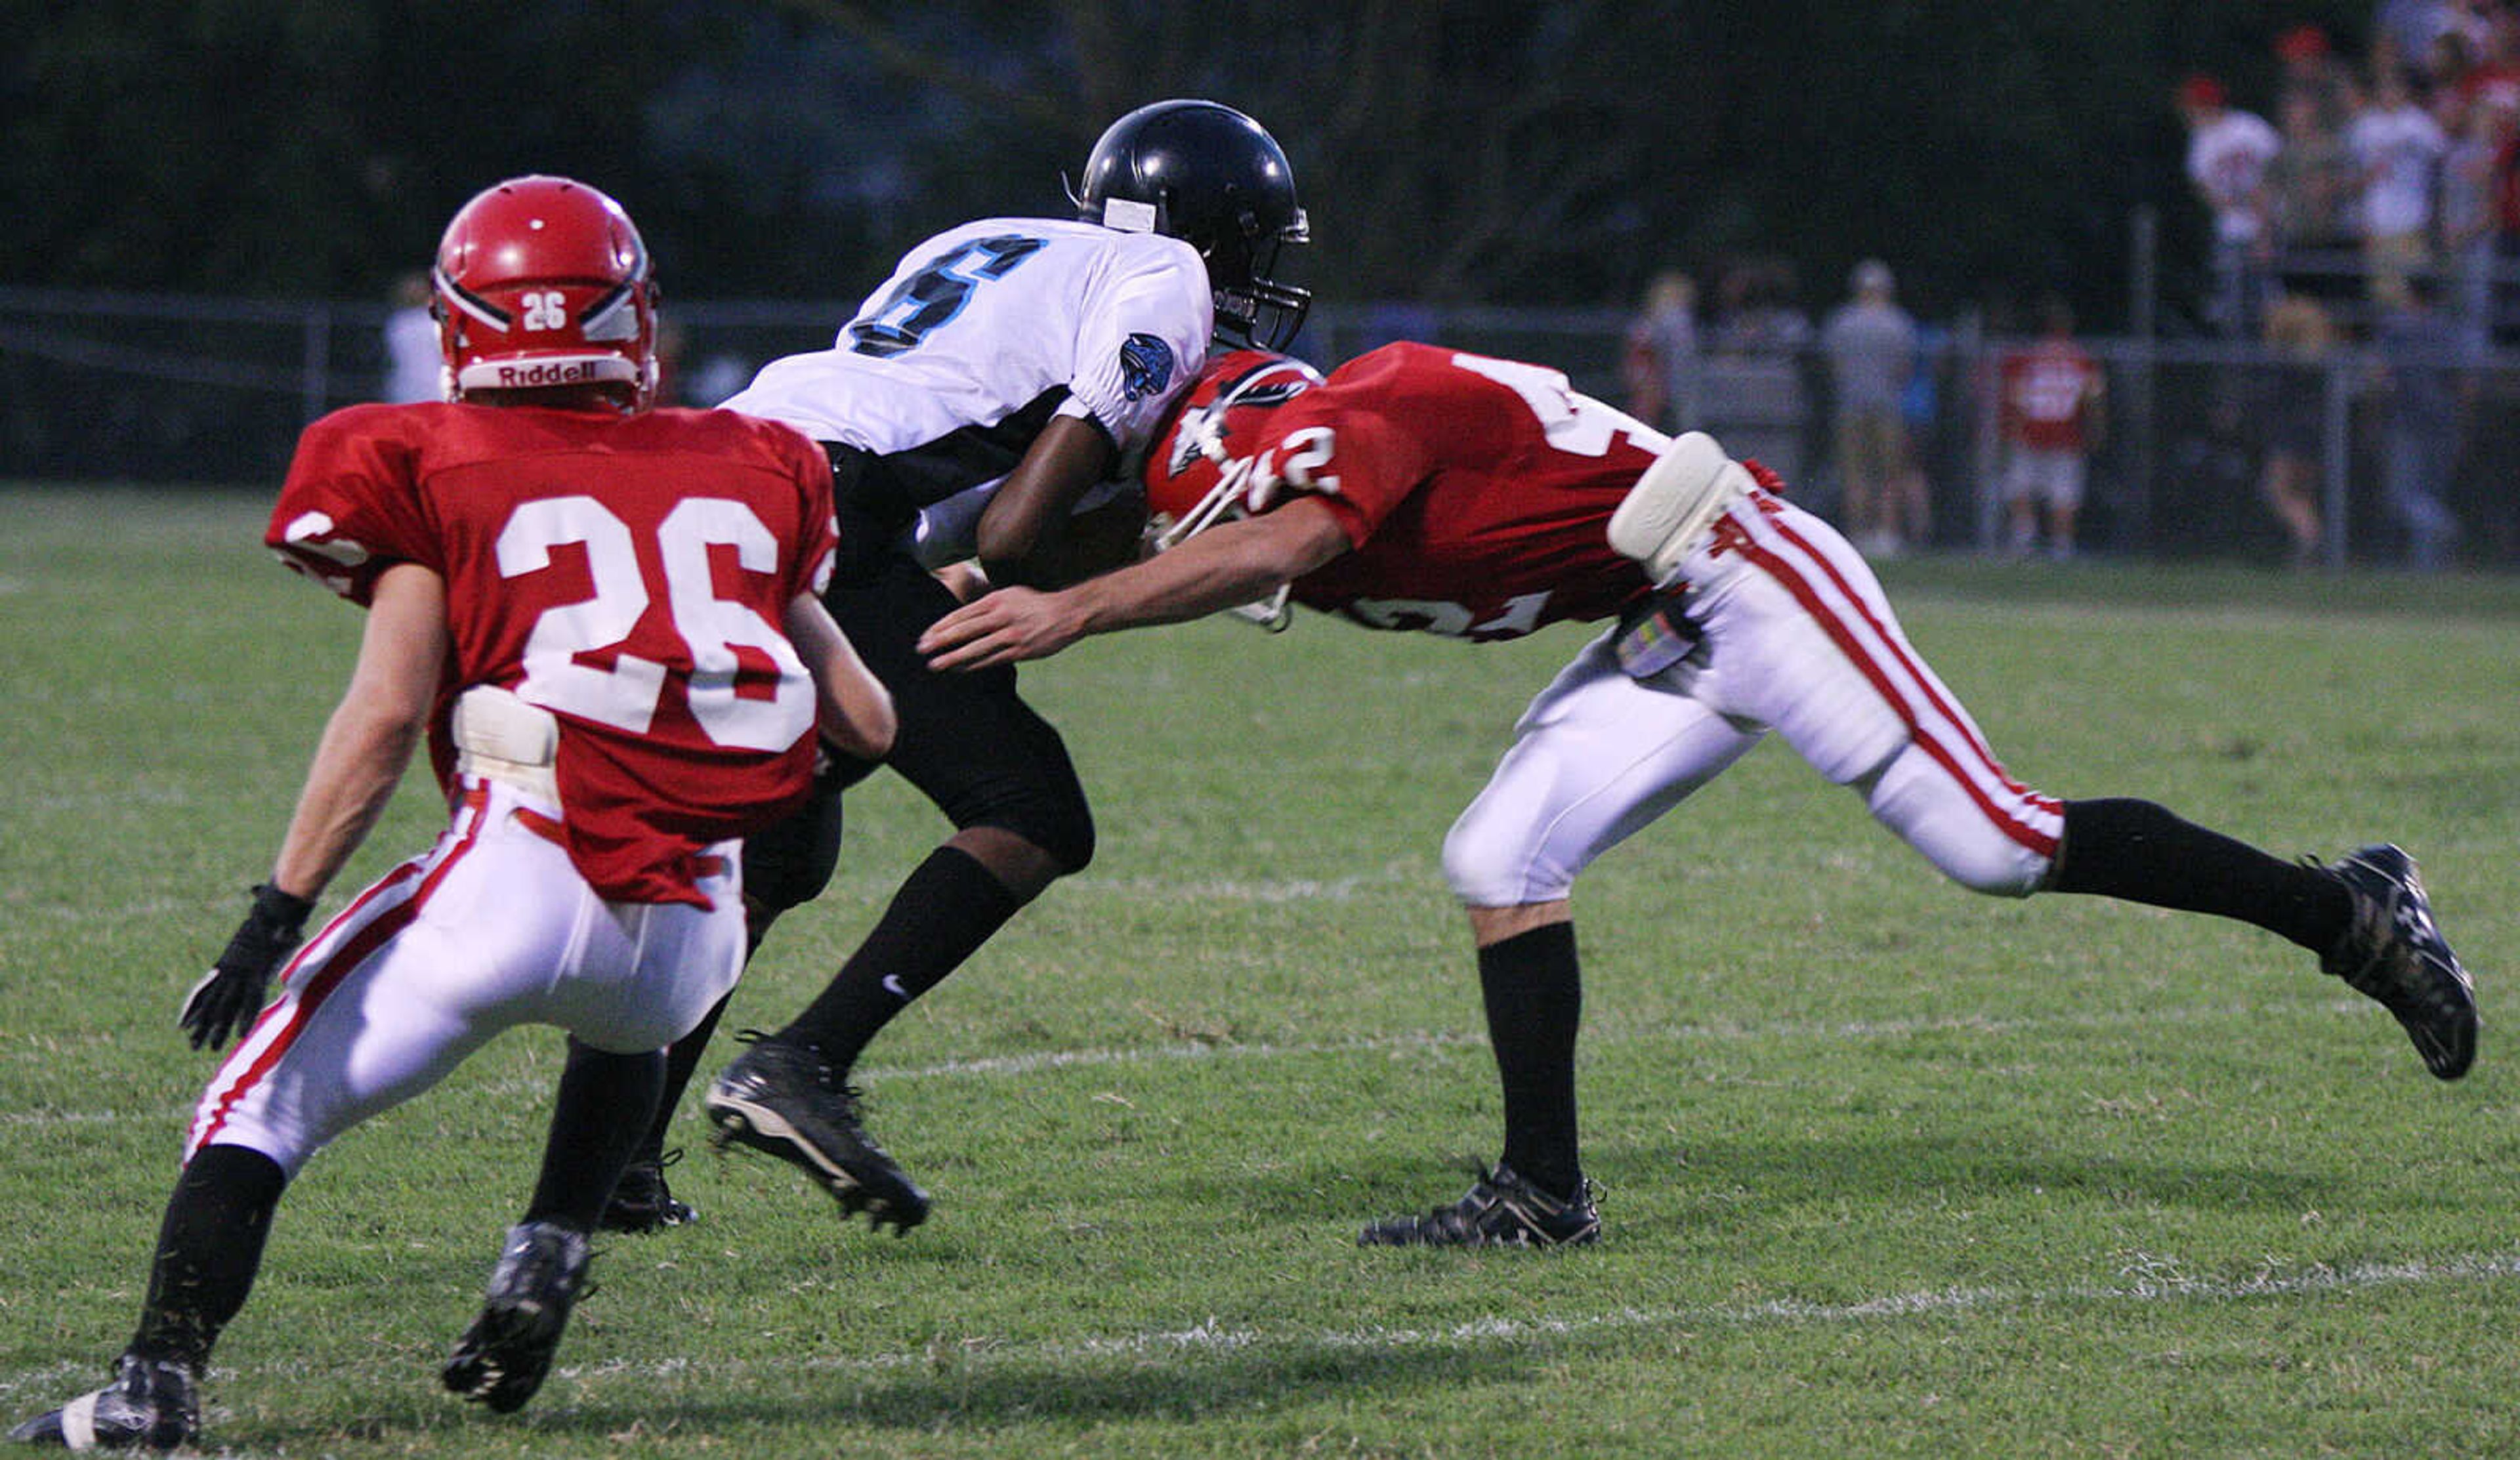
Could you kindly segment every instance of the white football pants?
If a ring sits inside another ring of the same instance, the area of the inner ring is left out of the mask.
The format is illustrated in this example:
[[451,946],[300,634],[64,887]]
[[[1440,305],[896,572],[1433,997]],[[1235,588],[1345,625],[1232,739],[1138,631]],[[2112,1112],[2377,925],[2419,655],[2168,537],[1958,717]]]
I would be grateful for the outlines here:
[[184,1159],[212,1142],[261,1151],[293,1176],[307,1159],[347,1128],[427,1089],[497,1034],[520,1024],[554,1024],[598,1049],[624,1054],[664,1046],[691,1029],[737,982],[745,947],[738,842],[710,851],[720,866],[698,883],[714,907],[607,902],[583,880],[557,840],[557,805],[503,782],[466,777],[449,826],[432,850],[394,868],[335,917],[286,965],[282,990],[209,1081],[190,1128]]
[[1870,568],[1830,525],[1763,490],[1753,490],[1731,507],[1683,570],[1692,589],[1684,606],[1703,637],[1686,660],[1642,681],[1628,676],[1614,654],[1615,629],[1591,642],[1529,706],[1492,778],[1448,833],[1443,860],[1450,886],[1468,907],[1505,907],[1565,899],[1582,868],[1714,778],[1773,730],[1828,780],[1859,789],[1872,815],[1956,881],[1982,893],[2024,897],[2042,885],[2059,848],[2062,804],[2008,777],[1962,707],[1909,644]]

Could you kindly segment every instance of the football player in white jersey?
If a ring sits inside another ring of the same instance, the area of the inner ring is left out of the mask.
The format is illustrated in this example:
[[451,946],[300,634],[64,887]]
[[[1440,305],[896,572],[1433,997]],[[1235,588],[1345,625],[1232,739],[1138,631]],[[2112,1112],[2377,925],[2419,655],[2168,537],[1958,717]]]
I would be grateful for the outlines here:
[[[1130,497],[1101,515],[1075,512],[1198,376],[1213,337],[1273,346],[1299,330],[1310,296],[1272,278],[1282,245],[1309,241],[1285,154],[1255,120],[1216,102],[1175,99],[1135,110],[1105,129],[1072,188],[1076,218],[989,217],[914,246],[825,350],[773,361],[725,407],[789,423],[824,443],[832,460],[843,559],[824,601],[895,700],[901,728],[888,763],[941,810],[956,829],[905,881],[875,927],[819,996],[785,1028],[760,1036],[710,1086],[705,1103],[720,1139],[788,1159],[875,1225],[904,1230],[925,1218],[929,1200],[866,1133],[846,1077],[869,1040],[908,1004],[947,976],[1049,883],[1087,864],[1096,837],[1086,798],[1058,733],[1019,697],[1012,668],[980,675],[936,675],[915,648],[919,635],[959,601],[930,568],[973,558],[993,583],[1055,584],[1134,556],[1142,512]],[[833,865],[840,791],[874,767],[840,757],[806,815],[747,842],[745,874],[755,939],[780,912],[820,893]],[[689,1218],[649,1163],[617,1193],[611,1224],[627,1229]],[[675,1050],[675,1073],[686,1077],[710,1030],[706,1023]],[[647,1159],[660,1163],[665,1126],[659,1121]]]

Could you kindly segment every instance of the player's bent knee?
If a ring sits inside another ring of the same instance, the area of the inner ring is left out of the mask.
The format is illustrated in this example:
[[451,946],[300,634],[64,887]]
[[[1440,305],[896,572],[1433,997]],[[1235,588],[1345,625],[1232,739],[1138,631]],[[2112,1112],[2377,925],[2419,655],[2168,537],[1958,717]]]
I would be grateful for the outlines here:
[[1058,875],[1071,875],[1090,864],[1098,848],[1097,830],[1089,811],[1080,803],[1057,816],[1035,816],[1010,828],[1035,845],[1056,863]]
[[1946,876],[1969,890],[1984,895],[2008,898],[2027,898],[2042,885],[2049,861],[2017,848],[1971,846],[1939,850],[1920,847]]
[[1449,888],[1464,907],[1500,907],[1561,900],[1571,891],[1572,869],[1557,870],[1540,850],[1530,846],[1521,829],[1481,815],[1476,803],[1454,824],[1443,845],[1442,865]]
[[1860,781],[1872,816],[1960,886],[1984,895],[2011,898],[2028,897],[2045,883],[2061,821],[2043,797],[2017,788],[1999,799],[1981,800],[1928,759],[1912,753],[1896,758],[1876,775]]
[[742,853],[743,900],[760,933],[781,913],[814,900],[826,889],[835,870],[843,834],[842,799],[835,788],[818,784],[811,800],[786,819],[745,840]]
[[1026,788],[1022,793],[999,798],[993,805],[955,818],[959,827],[988,826],[1007,833],[1035,848],[1052,865],[1045,869],[1049,876],[1071,875],[1089,865],[1097,850],[1098,834],[1090,807],[1080,792],[1073,795],[1057,794],[1045,788]]

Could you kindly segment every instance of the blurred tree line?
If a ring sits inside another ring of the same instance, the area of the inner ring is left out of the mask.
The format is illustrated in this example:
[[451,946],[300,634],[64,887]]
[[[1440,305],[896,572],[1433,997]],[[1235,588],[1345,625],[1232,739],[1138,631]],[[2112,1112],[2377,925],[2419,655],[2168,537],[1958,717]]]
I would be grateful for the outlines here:
[[642,220],[669,292],[687,297],[855,298],[923,232],[980,213],[1064,213],[1060,183],[1110,117],[1161,96],[1207,95],[1256,114],[1289,151],[1315,229],[1299,274],[1327,300],[1621,305],[1655,269],[1770,256],[1795,266],[1815,307],[1833,298],[1854,258],[1885,256],[1923,308],[2063,288],[2096,328],[2123,320],[2132,216],[2146,203],[2161,209],[2165,264],[2184,268],[2198,237],[2169,88],[2189,68],[2218,70],[2242,105],[2267,106],[2275,32],[2314,20],[2352,52],[2368,26],[2368,0],[1560,0],[1547,4],[1392,0],[1046,0],[1033,4],[643,0],[0,0],[16,41],[1,64],[0,284],[370,297],[427,258],[446,214],[479,186],[518,171],[562,171],[608,188]]

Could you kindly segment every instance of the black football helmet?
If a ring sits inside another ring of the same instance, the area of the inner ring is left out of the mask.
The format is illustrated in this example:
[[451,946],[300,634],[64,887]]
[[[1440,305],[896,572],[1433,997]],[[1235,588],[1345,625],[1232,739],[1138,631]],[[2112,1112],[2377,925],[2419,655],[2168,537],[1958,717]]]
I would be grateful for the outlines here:
[[1191,243],[1206,260],[1220,331],[1234,342],[1280,350],[1296,334],[1310,306],[1310,292],[1271,279],[1282,244],[1309,243],[1308,225],[1283,150],[1254,119],[1229,107],[1205,100],[1170,100],[1137,109],[1111,124],[1092,148],[1080,182],[1068,188],[1081,219],[1111,227],[1174,237]]

